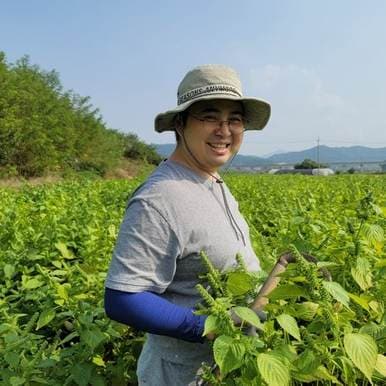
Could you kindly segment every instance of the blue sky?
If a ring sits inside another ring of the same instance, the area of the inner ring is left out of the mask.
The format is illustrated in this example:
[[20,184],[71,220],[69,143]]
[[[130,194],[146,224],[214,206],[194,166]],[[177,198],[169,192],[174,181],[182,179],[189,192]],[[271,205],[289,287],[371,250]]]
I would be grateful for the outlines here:
[[83,96],[90,96],[94,106],[99,108],[104,120],[109,127],[135,133],[149,143],[174,143],[174,135],[154,133],[153,122],[156,113],[175,107],[178,84],[187,71],[199,64],[220,63],[232,66],[240,73],[245,95],[260,97],[272,104],[272,119],[263,131],[246,133],[240,154],[262,155],[279,150],[297,150],[315,146],[318,136],[321,144],[333,146],[365,145],[372,147],[386,146],[386,1],[330,0],[242,0],[238,2],[225,0],[172,0],[112,1],[84,0],[2,0],[0,11],[0,50],[5,51],[9,63],[29,54],[31,62],[46,70],[58,70],[64,89],[71,89]]

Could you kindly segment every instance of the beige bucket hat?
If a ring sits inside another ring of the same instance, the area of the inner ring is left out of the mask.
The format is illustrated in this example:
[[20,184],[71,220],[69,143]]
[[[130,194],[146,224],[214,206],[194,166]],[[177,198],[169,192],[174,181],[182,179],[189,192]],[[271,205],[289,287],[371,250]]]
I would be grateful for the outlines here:
[[194,103],[200,100],[221,99],[226,99],[239,101],[243,104],[245,115],[247,121],[246,130],[260,130],[264,128],[269,120],[271,110],[269,102],[250,97],[244,97],[242,91],[241,82],[237,73],[234,69],[223,65],[204,65],[195,68],[188,72],[182,80],[178,88],[177,99],[177,106],[173,109],[157,115],[155,119],[155,131],[160,132],[174,130],[174,122],[177,114],[184,111]]

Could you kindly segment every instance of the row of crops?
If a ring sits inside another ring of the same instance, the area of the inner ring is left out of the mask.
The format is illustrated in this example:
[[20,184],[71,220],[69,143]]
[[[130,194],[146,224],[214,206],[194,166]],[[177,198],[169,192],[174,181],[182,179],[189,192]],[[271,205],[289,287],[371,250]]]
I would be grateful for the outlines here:
[[[256,338],[242,334],[242,328],[227,329],[221,307],[242,303],[253,288],[237,286],[227,275],[218,274],[218,292],[206,309],[211,315],[211,326],[221,338],[215,340],[215,357],[221,371],[222,379],[214,377],[210,382],[220,384],[280,385],[312,382],[322,384],[383,384],[385,372],[386,333],[384,307],[386,288],[386,258],[384,236],[386,225],[386,178],[382,176],[336,176],[325,178],[302,176],[258,176],[232,175],[227,177],[227,183],[239,202],[241,211],[249,223],[254,248],[266,273],[273,266],[279,254],[291,247],[294,253],[306,251],[321,260],[318,267],[301,260],[291,265],[277,290],[273,293],[268,308],[268,320],[259,326],[259,334]],[[104,181],[63,182],[53,185],[0,190],[0,385],[134,385],[136,361],[144,339],[141,333],[108,320],[103,311],[103,285],[112,250],[128,196],[141,181]],[[246,284],[263,279],[264,274],[248,279],[242,267],[237,273]],[[326,285],[318,269],[322,267],[328,269],[333,280]]]

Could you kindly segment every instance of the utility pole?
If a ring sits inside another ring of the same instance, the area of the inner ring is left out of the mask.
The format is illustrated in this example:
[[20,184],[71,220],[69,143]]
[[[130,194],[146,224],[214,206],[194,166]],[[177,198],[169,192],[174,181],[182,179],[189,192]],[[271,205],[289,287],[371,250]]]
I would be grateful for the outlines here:
[[317,142],[317,157],[318,171],[318,175],[320,175],[320,164],[319,153],[319,149],[320,139],[318,135]]

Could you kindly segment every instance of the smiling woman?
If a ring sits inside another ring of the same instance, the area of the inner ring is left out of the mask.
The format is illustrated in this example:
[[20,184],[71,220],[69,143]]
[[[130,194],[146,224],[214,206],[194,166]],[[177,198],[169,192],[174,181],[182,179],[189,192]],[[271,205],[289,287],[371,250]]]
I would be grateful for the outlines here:
[[248,226],[238,209],[238,204],[218,174],[218,169],[236,154],[242,142],[244,129],[262,129],[269,119],[270,107],[268,103],[254,98],[243,97],[239,78],[235,70],[219,65],[208,65],[195,68],[186,75],[179,86],[177,98],[178,107],[156,116],[155,129],[159,132],[173,129],[178,137],[177,146],[170,158],[162,163],[129,200],[106,281],[105,308],[108,315],[113,319],[148,332],[148,336],[139,359],[137,372],[139,385],[156,386],[184,386],[194,384],[197,372],[203,361],[211,362],[210,335],[203,337],[206,315],[196,315],[194,311],[201,297],[195,288],[204,269],[199,255],[203,251],[209,256],[213,265],[220,270],[228,269],[236,264],[236,255],[241,254],[250,270],[260,270],[259,262],[251,246]]
[[242,142],[244,125],[243,116],[243,108],[240,102],[230,100],[216,99],[215,100],[201,101],[197,102],[190,107],[188,111],[188,117],[185,126],[179,124],[176,128],[176,130],[183,140],[179,142],[175,151],[169,158],[189,167],[202,175],[212,174],[216,173],[218,168],[225,164],[239,149]]

